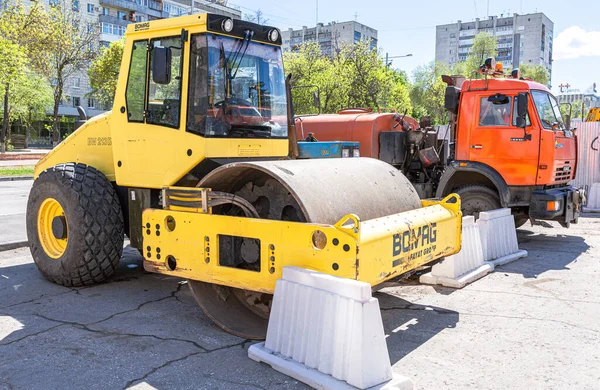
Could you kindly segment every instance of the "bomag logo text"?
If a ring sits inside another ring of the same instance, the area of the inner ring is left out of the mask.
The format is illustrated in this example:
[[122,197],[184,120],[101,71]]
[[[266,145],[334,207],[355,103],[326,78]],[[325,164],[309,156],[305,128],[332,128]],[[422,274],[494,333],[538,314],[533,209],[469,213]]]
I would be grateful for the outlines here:
[[432,223],[431,225],[427,225],[413,229],[412,229],[393,235],[393,256],[396,257],[403,253],[407,253],[416,249],[425,247],[435,243],[437,236],[437,223]]
[[137,31],[149,30],[150,24],[149,22],[144,22],[146,23],[139,23],[135,24],[134,30]]

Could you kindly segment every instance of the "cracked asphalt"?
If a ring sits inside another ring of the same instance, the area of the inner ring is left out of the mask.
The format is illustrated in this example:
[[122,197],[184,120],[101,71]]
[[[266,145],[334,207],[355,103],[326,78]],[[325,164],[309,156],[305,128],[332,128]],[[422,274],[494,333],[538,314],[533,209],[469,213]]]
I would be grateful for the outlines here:
[[[520,247],[529,251],[529,257],[497,268],[495,272],[461,290],[420,285],[414,279],[389,285],[374,295],[379,299],[391,362],[395,371],[413,379],[418,389],[599,389],[600,380],[600,219],[589,217],[567,230],[553,224],[551,228],[539,226],[519,229]],[[199,311],[185,281],[142,271],[142,260],[137,252],[127,246],[116,277],[110,283],[78,289],[67,288],[47,282],[38,272],[26,248],[0,252],[0,389],[153,389],[304,389],[304,385],[248,358],[247,351],[252,342],[224,333]]]

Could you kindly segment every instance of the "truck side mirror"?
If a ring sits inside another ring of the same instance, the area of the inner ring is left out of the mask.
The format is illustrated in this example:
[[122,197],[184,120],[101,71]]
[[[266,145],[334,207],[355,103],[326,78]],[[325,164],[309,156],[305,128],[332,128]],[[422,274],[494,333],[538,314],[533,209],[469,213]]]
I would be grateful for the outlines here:
[[517,127],[526,128],[526,120],[528,108],[528,93],[519,93],[517,103],[517,114],[516,123]]
[[171,49],[168,47],[153,47],[151,55],[152,60],[151,63],[152,79],[154,83],[159,84],[169,84],[171,79]]
[[565,116],[565,125],[567,130],[571,130],[571,116],[572,115],[568,114],[566,115]]
[[523,141],[527,141],[532,139],[532,135],[527,133],[527,126],[528,104],[528,94],[522,92],[518,94],[517,99],[516,126],[523,128],[524,134],[523,138],[514,138],[511,140]]

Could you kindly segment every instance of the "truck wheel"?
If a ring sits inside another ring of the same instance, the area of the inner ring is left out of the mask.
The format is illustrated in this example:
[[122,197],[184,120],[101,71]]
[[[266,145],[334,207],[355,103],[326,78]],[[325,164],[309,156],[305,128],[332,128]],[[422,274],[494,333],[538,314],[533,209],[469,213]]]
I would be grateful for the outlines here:
[[519,228],[526,224],[529,220],[529,218],[527,217],[522,217],[516,218],[515,216],[515,228]]
[[466,185],[458,188],[454,192],[460,196],[461,200],[461,209],[464,215],[471,215],[478,219],[480,212],[493,210],[501,208],[500,199],[498,193],[494,190],[486,186],[478,184],[474,184],[470,185]]
[[114,272],[122,254],[124,238],[124,225],[122,212],[116,192],[111,184],[103,174],[94,168],[83,164],[68,163],[55,166],[44,171],[34,182],[28,201],[26,222],[28,239],[33,259],[41,274],[52,282],[66,286],[81,286],[106,281]]

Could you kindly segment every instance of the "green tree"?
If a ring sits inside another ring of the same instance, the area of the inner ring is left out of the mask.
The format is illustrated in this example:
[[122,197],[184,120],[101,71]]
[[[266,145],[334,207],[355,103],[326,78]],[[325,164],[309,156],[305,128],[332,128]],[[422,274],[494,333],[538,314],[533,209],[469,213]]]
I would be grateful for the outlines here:
[[[293,75],[292,82],[293,87],[306,86],[318,86],[320,91],[321,109],[323,113],[334,113],[341,109],[349,107],[360,107],[376,109],[390,108],[399,111],[411,110],[411,105],[407,85],[406,75],[402,72],[386,69],[380,54],[371,48],[371,42],[363,41],[358,43],[344,46],[331,57],[322,53],[319,44],[315,42],[309,42],[302,44],[297,52],[289,52],[284,54],[285,69]],[[312,103],[312,90],[308,88],[295,88],[293,92],[294,107],[297,114],[315,113]]]
[[[560,105],[561,114],[564,120],[566,120],[566,115],[571,115],[571,119],[582,119],[582,100],[572,102],[570,105],[564,103]],[[588,108],[583,107],[583,115],[587,115]]]
[[0,152],[5,153],[5,142],[10,120],[9,112],[10,104],[10,85],[16,79],[25,71],[27,62],[26,54],[20,46],[11,42],[4,37],[0,37],[0,62],[3,66],[0,66],[0,85],[4,87],[3,116],[3,123],[0,138]]
[[5,137],[9,128],[11,107],[14,107],[10,94],[14,91],[18,93],[28,89],[23,85],[30,85],[30,81],[40,81],[44,79],[39,77],[31,79],[26,79],[22,76],[32,75],[34,70],[40,74],[48,74],[49,64],[49,44],[51,35],[48,31],[50,18],[42,4],[34,3],[27,7],[18,1],[14,3],[5,2],[0,13],[0,62],[2,66],[0,70],[0,88],[2,88],[3,104],[3,120],[2,131],[0,135],[0,150],[4,152]]
[[46,78],[35,73],[28,69],[14,82],[9,101],[9,122],[19,121],[25,125],[26,132],[25,137],[27,143],[32,123],[36,120],[41,120],[46,118],[46,113],[51,109],[53,101],[53,95],[51,86]]
[[541,84],[545,85],[549,85],[549,73],[547,69],[541,65],[524,63],[519,65],[519,69],[522,77],[531,79]]
[[313,114],[317,112],[313,106],[312,93],[315,91],[314,86],[318,87],[320,92],[321,110],[326,113],[332,113],[342,108],[345,90],[346,85],[341,74],[336,73],[336,67],[332,59],[322,54],[319,44],[315,42],[307,42],[299,46],[298,52],[288,52],[284,53],[284,57],[285,71],[292,74],[292,94],[295,112],[297,114]]
[[447,85],[442,80],[441,76],[450,73],[449,67],[442,63],[431,62],[431,63],[417,67],[413,73],[413,84],[409,94],[413,105],[412,116],[418,118],[428,115],[435,124],[447,124],[447,113],[444,107],[444,96]]
[[124,46],[124,39],[119,40],[111,43],[109,47],[102,50],[100,54],[92,63],[87,72],[92,90],[89,96],[106,106],[112,105],[114,98],[120,69]]
[[50,14],[52,22],[50,32],[52,39],[50,61],[51,69],[50,74],[55,83],[54,90],[53,125],[53,140],[54,146],[60,142],[58,119],[59,106],[64,97],[65,80],[75,74],[78,70],[87,68],[97,55],[98,30],[92,25],[79,22],[82,20],[78,12],[73,10],[73,3],[68,0],[61,0],[61,2],[51,7]]
[[[496,37],[486,32],[480,32],[474,36],[472,45],[465,61],[460,63],[457,63],[454,68],[454,73],[461,74],[470,77],[477,71],[487,58],[491,57],[495,58],[498,54]],[[475,73],[476,78],[479,73]]]

